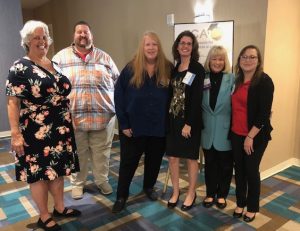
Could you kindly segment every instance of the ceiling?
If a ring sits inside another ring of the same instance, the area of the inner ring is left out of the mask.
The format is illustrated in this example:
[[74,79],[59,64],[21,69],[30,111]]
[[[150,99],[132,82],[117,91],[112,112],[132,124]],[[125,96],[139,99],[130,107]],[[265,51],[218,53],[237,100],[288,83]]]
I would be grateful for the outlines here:
[[31,10],[43,5],[44,4],[49,1],[51,0],[21,0],[21,5],[23,10],[24,9]]

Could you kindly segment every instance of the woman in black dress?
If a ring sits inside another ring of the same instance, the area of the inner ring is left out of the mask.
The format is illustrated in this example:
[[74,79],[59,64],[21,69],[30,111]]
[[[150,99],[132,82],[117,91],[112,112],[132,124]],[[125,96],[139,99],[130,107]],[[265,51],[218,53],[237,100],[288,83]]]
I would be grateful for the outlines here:
[[38,208],[40,215],[37,225],[45,230],[61,230],[61,228],[51,217],[48,211],[48,192],[50,192],[54,199],[54,205],[53,216],[62,217],[70,217],[79,216],[81,212],[74,209],[69,209],[64,206],[63,196],[64,182],[63,177],[79,171],[79,165],[70,112],[69,111],[69,101],[67,97],[71,90],[71,85],[67,77],[61,74],[59,68],[46,57],[51,40],[47,25],[39,21],[28,21],[21,30],[22,44],[28,55],[16,61],[11,68],[8,77],[6,84],[6,93],[8,97],[8,114],[11,130],[11,147],[16,159],[15,166],[17,180],[29,183],[31,195]]
[[196,199],[196,186],[198,175],[198,163],[200,143],[200,138],[202,126],[201,105],[203,84],[205,73],[203,66],[198,61],[199,57],[198,48],[198,43],[193,33],[189,31],[183,31],[176,39],[172,48],[172,52],[177,64],[172,74],[170,85],[172,91],[172,95],[169,112],[169,130],[167,136],[167,147],[166,154],[169,160],[169,166],[171,174],[171,179],[173,186],[173,193],[168,202],[168,207],[173,208],[177,205],[180,193],[179,190],[179,161],[181,157],[187,159],[189,186],[185,200],[181,208],[184,211],[191,209]]

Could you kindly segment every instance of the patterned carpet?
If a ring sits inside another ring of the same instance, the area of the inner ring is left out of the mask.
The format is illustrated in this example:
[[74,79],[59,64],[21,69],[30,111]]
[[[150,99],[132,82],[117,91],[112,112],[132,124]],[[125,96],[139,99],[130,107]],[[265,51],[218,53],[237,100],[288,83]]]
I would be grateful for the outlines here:
[[[209,230],[261,230],[265,231],[272,230],[300,230],[300,167],[293,166],[267,179],[262,182],[261,209],[254,222],[248,224],[239,219],[233,219],[232,214],[235,206],[234,181],[231,186],[230,194],[227,200],[228,206],[223,210],[219,210],[214,206],[208,210],[200,205],[205,195],[204,177],[203,172],[199,174],[196,205],[189,212],[181,212],[180,207],[185,195],[187,183],[187,173],[182,171],[180,184],[183,189],[178,206],[173,210],[167,209],[167,202],[172,192],[169,184],[166,193],[162,193],[167,169],[167,161],[164,159],[156,187],[161,197],[157,202],[150,202],[141,191],[142,187],[143,169],[142,160],[130,188],[130,197],[125,211],[116,215],[109,212],[115,199],[115,194],[104,196],[100,194],[90,178],[85,188],[84,199],[74,201],[71,197],[71,189],[69,179],[65,178],[65,201],[67,205],[81,210],[83,214],[79,219],[65,219],[57,220],[64,230],[76,231],[99,230],[132,230],[136,231],[143,230]],[[31,230],[37,230],[35,223],[38,219],[38,215],[36,207],[32,200],[27,184],[14,181],[14,172],[13,157],[8,154],[10,139],[1,139],[0,144],[0,231],[6,230],[10,231]],[[110,182],[115,190],[117,186],[119,159],[119,143],[115,141],[112,148],[111,161]],[[52,211],[53,203],[50,199],[49,207]]]

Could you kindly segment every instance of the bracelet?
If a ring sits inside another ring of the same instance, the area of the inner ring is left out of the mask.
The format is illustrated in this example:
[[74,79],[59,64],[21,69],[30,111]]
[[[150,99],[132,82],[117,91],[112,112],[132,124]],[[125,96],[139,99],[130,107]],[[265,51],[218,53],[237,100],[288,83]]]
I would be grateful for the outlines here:
[[253,140],[253,137],[252,137],[248,135],[247,136],[247,137]]

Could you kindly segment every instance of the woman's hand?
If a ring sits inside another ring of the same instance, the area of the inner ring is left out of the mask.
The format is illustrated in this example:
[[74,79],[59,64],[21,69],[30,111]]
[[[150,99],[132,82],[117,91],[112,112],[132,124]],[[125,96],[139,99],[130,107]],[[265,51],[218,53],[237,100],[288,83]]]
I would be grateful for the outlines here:
[[19,134],[12,134],[11,139],[11,146],[12,152],[14,152],[19,156],[24,155],[24,150],[25,142],[23,137],[22,134],[18,133]]
[[132,130],[130,129],[126,129],[122,130],[123,134],[127,136],[128,137],[132,137]]
[[190,126],[186,124],[185,124],[182,130],[182,136],[186,138],[192,137],[191,136],[191,126]]
[[247,155],[251,155],[254,151],[253,146],[253,139],[248,136],[247,135],[244,141],[244,149]]
[[11,151],[16,153],[18,156],[24,155],[24,146],[28,146],[25,142],[23,137],[20,131],[19,125],[20,107],[20,99],[14,96],[8,96],[7,101],[8,116],[10,124],[11,130]]

